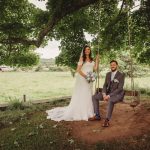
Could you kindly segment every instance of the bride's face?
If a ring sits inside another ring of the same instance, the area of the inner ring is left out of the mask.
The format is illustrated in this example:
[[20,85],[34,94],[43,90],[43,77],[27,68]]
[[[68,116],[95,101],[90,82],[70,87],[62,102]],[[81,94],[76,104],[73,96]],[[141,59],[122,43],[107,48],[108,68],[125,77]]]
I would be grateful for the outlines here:
[[86,47],[85,51],[85,55],[89,55],[91,51],[89,47]]

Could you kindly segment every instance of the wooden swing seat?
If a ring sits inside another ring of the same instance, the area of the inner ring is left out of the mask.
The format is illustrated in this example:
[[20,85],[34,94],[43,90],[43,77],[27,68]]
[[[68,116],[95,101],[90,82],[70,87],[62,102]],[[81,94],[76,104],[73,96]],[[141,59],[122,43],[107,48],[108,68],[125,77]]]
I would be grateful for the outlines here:
[[[125,90],[123,91],[125,91],[125,95],[123,96],[127,97],[131,97],[133,99],[128,101],[126,100],[125,100],[118,102],[121,104],[127,104],[134,108],[135,107],[140,104],[140,92],[139,91]],[[102,88],[100,88],[95,91],[97,92],[102,92]]]

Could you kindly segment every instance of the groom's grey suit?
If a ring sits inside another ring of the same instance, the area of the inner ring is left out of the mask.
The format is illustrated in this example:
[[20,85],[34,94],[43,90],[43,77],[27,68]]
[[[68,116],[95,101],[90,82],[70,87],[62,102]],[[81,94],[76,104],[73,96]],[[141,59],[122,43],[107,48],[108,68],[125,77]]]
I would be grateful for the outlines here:
[[100,113],[99,110],[99,100],[103,100],[103,94],[109,95],[110,97],[108,101],[108,107],[106,117],[107,118],[110,120],[111,118],[114,106],[117,102],[122,101],[124,97],[124,91],[123,89],[125,76],[124,74],[118,71],[117,71],[112,81],[111,77],[112,79],[111,75],[112,77],[112,72],[108,72],[106,75],[105,82],[103,86],[102,93],[100,92],[97,94],[93,95],[92,100],[93,100],[94,110],[95,113],[98,117]]

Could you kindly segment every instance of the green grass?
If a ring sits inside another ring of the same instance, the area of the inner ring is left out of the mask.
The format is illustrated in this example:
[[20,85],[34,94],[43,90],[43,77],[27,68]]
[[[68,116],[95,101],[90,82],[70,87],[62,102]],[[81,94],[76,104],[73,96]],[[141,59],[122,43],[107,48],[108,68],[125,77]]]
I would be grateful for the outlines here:
[[32,106],[24,110],[19,110],[19,109],[11,111],[9,109],[5,111],[0,113],[0,150],[62,150],[66,149],[69,150],[81,148],[84,149],[84,143],[80,142],[80,143],[76,140],[69,134],[68,133],[70,132],[68,128],[61,123],[57,123],[53,121],[49,120],[46,119],[46,115],[45,110],[54,107],[59,106],[63,106],[69,103],[62,101],[57,103],[46,104],[40,105]]
[[[74,138],[71,133],[71,129],[67,127],[67,123],[63,122],[57,123],[53,121],[46,119],[46,115],[45,110],[49,109],[53,107],[68,105],[68,101],[58,101],[54,103],[52,102],[48,104],[30,106],[30,107],[23,110],[19,110],[19,109],[11,111],[9,109],[5,111],[0,113],[0,150],[65,150],[120,150],[150,150],[150,133],[146,133],[137,137],[130,137],[120,140],[121,139],[104,142],[98,142],[94,145],[90,145],[89,143],[84,143],[84,142]],[[150,107],[150,105],[146,104],[146,107]]]
[[1,86],[0,95],[0,102],[5,101],[9,101],[9,97],[14,98],[22,99],[22,98],[24,94],[27,95],[27,99],[29,100],[33,100],[51,98],[66,96],[71,95],[72,89],[74,83],[74,79],[71,76],[69,72],[3,72],[1,73],[0,74],[0,82]]
[[[0,72],[0,88],[1,86],[0,93],[0,103],[7,101],[10,101],[10,99],[18,99],[22,100],[24,93],[27,97],[27,100],[33,100],[44,99],[48,98],[49,99],[58,97],[67,96],[71,95],[73,88],[75,80],[71,75],[70,72]],[[144,77],[142,78],[137,78],[135,79],[135,83],[136,89],[144,89],[144,93],[146,93],[150,91],[150,84],[147,83],[150,79],[150,77]],[[126,79],[125,87],[126,89],[130,89],[130,79]],[[104,78],[100,79],[100,85],[102,88],[102,86],[104,82]]]

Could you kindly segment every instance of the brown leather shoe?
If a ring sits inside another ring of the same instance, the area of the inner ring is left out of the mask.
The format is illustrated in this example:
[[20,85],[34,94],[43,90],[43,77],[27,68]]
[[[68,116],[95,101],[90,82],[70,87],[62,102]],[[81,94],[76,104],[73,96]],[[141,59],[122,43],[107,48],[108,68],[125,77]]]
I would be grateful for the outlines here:
[[107,120],[106,118],[102,126],[103,127],[109,127],[110,125],[108,118]]
[[101,117],[94,116],[94,117],[87,119],[90,121],[100,121],[101,119]]

